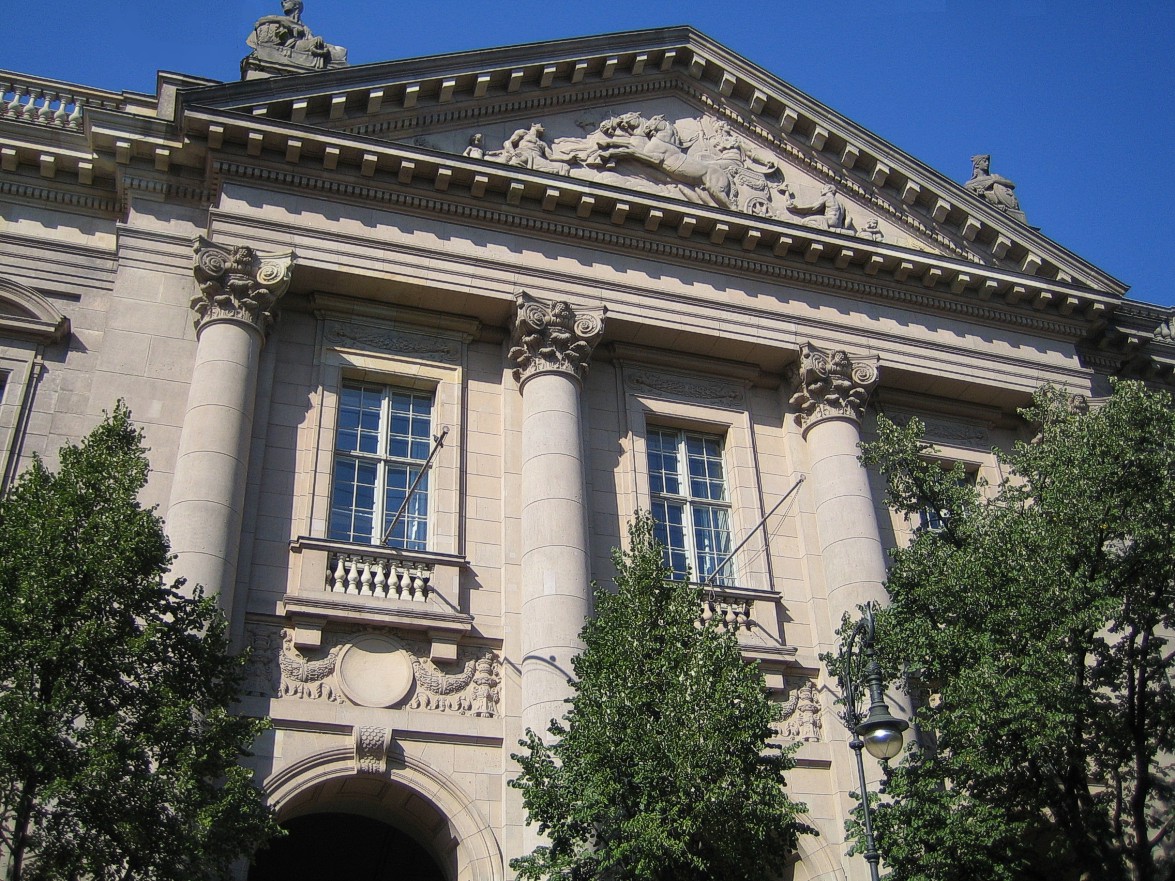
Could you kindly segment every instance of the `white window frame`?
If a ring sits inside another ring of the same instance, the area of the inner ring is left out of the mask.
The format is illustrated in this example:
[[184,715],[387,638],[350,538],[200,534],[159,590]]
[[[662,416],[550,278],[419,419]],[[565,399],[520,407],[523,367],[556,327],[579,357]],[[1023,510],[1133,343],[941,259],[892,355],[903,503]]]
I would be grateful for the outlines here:
[[[647,437],[650,426],[716,436],[722,439],[732,543],[745,541],[732,562],[738,589],[774,595],[785,592],[784,582],[794,582],[798,591],[804,585],[799,568],[788,567],[783,554],[778,559],[785,564],[773,573],[771,553],[763,530],[754,528],[764,516],[763,493],[783,493],[793,480],[787,467],[771,473],[760,471],[750,408],[744,380],[715,375],[699,375],[690,371],[633,361],[622,364],[626,403],[627,439],[624,444],[628,466],[617,472],[616,481],[620,512],[649,511],[652,506],[648,468]],[[783,532],[794,528],[794,522],[784,525]],[[706,394],[693,395],[695,387]]]
[[465,407],[466,349],[476,323],[416,312],[406,313],[403,321],[395,307],[371,305],[371,314],[354,314],[358,308],[350,299],[316,293],[316,303],[322,307],[318,351],[310,382],[318,388],[312,412],[299,429],[298,481],[306,494],[297,500],[291,539],[300,535],[329,541],[334,473],[334,451],[341,390],[345,381],[383,385],[433,395],[432,435],[450,429],[429,471],[428,551],[428,555],[463,555],[462,496],[465,475],[463,432]]
[[[649,425],[645,437],[651,507],[658,529],[658,537],[666,547],[666,561],[676,577],[684,579],[686,566],[692,581],[732,587],[737,581],[733,559],[728,559],[734,545],[732,508],[729,491],[724,439],[722,435],[654,425]],[[681,512],[680,542],[674,541],[668,515],[671,506]],[[699,539],[699,529],[723,535],[724,539],[708,550]],[[664,457],[673,454],[674,471],[654,468],[654,457]],[[701,512],[707,512],[710,527],[700,527],[696,520]],[[711,579],[711,575],[724,560],[721,570]],[[697,465],[704,473],[694,473]],[[716,530],[715,521],[724,522]]]
[[[392,534],[385,537],[388,527],[402,505],[406,494],[426,464],[434,442],[435,398],[430,391],[345,379],[340,387],[339,408],[336,424],[328,537],[337,540],[393,547],[409,551],[424,551],[430,548],[431,531],[429,475],[425,473]],[[355,424],[355,442],[348,448],[339,446],[344,434],[349,432],[344,400],[348,392],[357,392],[367,400],[378,398],[378,421],[373,430]],[[351,513],[349,527],[339,530],[336,518],[344,508],[336,503],[344,490],[340,480],[342,463],[354,463],[355,471],[364,466],[370,469],[374,479],[369,485],[351,482],[350,504],[345,507]],[[397,400],[407,402],[406,422],[407,434],[397,431],[395,407]],[[355,535],[355,519],[363,510],[371,520],[367,535]],[[369,505],[355,503],[355,496],[361,486],[370,486],[372,495]],[[363,450],[359,439],[362,434],[374,435],[375,450]],[[402,491],[389,499],[393,487]],[[427,414],[421,419],[422,408]]]

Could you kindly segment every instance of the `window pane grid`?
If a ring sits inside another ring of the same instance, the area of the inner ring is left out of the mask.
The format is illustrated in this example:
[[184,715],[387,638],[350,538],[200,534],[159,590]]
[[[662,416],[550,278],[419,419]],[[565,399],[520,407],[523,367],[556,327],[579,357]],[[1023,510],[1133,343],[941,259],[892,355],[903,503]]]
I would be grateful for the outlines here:
[[[373,385],[347,383],[340,390],[329,537],[350,542],[379,544],[431,451],[431,395]],[[424,476],[386,543],[409,550],[426,550],[428,526],[428,477]]]
[[[647,456],[655,536],[665,548],[665,561],[675,579],[684,580],[688,577],[701,581],[711,576],[731,551],[730,516],[724,473],[722,442],[720,437],[652,428],[647,435]],[[713,579],[716,584],[734,584],[733,566],[729,561]]]

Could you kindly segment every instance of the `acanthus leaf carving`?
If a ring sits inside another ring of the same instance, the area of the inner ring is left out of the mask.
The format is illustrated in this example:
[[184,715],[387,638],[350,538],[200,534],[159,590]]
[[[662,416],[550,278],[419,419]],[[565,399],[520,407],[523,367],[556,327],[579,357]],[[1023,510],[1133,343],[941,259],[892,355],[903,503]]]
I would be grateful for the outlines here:
[[878,358],[874,356],[852,358],[843,350],[827,351],[806,343],[801,347],[799,367],[796,374],[797,392],[790,398],[790,404],[798,410],[797,421],[805,431],[827,418],[845,417],[857,422],[861,421],[870,393],[880,379]]
[[199,328],[214,320],[227,319],[248,322],[264,334],[273,322],[276,303],[289,287],[295,256],[293,250],[263,254],[250,247],[241,245],[227,247],[213,242],[199,235],[194,242],[195,261],[193,271],[200,291],[189,303],[196,315],[195,325]]
[[575,311],[567,301],[544,302],[521,292],[516,299],[516,314],[508,358],[516,366],[512,374],[519,383],[532,374],[548,371],[569,372],[581,380],[586,375],[591,354],[602,336],[606,309]]

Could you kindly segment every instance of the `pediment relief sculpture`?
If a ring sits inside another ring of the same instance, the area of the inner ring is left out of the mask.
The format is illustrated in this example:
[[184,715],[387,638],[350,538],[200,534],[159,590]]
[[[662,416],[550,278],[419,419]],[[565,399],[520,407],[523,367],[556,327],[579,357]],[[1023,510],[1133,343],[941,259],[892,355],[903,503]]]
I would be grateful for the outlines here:
[[347,49],[327,43],[302,22],[303,0],[282,0],[282,15],[263,16],[255,23],[253,31],[245,42],[254,50],[242,63],[242,70],[272,65],[294,72],[313,71],[347,66]]
[[876,218],[856,213],[832,183],[820,184],[790,171],[777,157],[740,135],[727,122],[708,116],[672,120],[665,114],[628,111],[607,117],[598,123],[577,122],[585,134],[577,137],[549,137],[542,121],[515,130],[494,150],[481,132],[470,135],[462,155],[508,165],[683,199],[698,204],[728,209],[882,241],[886,235]]

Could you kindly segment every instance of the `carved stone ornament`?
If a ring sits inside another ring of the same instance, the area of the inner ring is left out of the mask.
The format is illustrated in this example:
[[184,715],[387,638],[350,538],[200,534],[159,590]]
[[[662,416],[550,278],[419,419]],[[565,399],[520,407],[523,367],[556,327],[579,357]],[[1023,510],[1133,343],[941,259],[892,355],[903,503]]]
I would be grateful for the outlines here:
[[378,775],[384,774],[387,769],[387,758],[392,738],[392,730],[379,726],[355,726],[353,730],[355,749],[355,764],[357,772]]
[[516,300],[516,314],[512,337],[512,346],[508,354],[509,360],[515,365],[514,378],[521,383],[529,376],[546,371],[558,371],[570,373],[581,379],[586,375],[590,357],[603,332],[605,309],[575,312],[567,301],[546,303],[521,292]]
[[189,303],[196,315],[197,329],[215,320],[233,320],[249,322],[264,334],[273,321],[276,301],[286,292],[290,283],[295,254],[289,251],[262,254],[247,246],[225,247],[199,235],[194,246],[195,255],[194,273],[200,292]]
[[731,384],[697,381],[677,377],[672,375],[649,371],[639,371],[628,374],[627,385],[634,390],[654,393],[692,400],[723,404],[734,406],[745,400],[742,388]]
[[448,362],[456,362],[459,358],[458,348],[456,344],[417,334],[395,332],[378,328],[348,325],[340,326],[330,326],[325,336],[329,342],[345,346],[368,349],[373,348],[393,353]]
[[786,739],[813,742],[821,740],[823,707],[820,701],[818,690],[814,682],[805,680],[796,687],[796,680],[789,680],[792,687],[788,699],[780,704],[780,717],[773,727],[780,736]]
[[869,395],[879,380],[878,358],[874,356],[852,359],[843,349],[830,352],[817,348],[809,343],[802,346],[797,379],[798,389],[789,402],[798,409],[797,420],[805,432],[826,418],[847,417],[859,422],[863,414]]
[[[501,691],[501,659],[493,650],[477,647],[461,648],[453,670],[443,669],[429,658],[429,644],[382,632],[324,633],[324,645],[311,658],[301,654],[294,644],[294,630],[282,631],[282,648],[276,660],[281,674],[275,697],[363,706],[376,708],[391,707],[492,718],[500,715]],[[253,674],[261,686],[266,682],[263,671]]]

